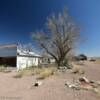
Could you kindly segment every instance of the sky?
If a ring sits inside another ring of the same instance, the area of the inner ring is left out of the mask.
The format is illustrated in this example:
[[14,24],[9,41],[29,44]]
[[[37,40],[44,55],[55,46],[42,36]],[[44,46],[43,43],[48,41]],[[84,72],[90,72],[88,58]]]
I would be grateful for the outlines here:
[[69,15],[70,15],[81,29],[81,34],[85,39],[86,40],[82,42],[78,49],[78,53],[83,53],[89,56],[100,56],[100,45],[99,47],[100,41],[100,0],[0,0],[0,44],[11,44],[19,42],[20,43],[25,44],[30,43],[30,42],[34,44],[34,42],[31,37],[31,32],[42,29],[43,28],[47,18],[49,16],[53,13],[57,13],[56,14],[60,12],[66,7],[68,8]]

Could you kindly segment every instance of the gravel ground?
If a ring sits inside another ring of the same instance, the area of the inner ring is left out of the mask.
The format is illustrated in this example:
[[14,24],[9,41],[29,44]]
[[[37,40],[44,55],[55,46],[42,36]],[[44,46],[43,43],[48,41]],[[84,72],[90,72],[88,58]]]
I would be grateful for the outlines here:
[[50,77],[43,80],[42,79],[43,84],[41,86],[37,87],[32,86],[35,81],[35,76],[27,76],[17,79],[12,77],[16,74],[16,72],[6,73],[4,73],[0,72],[0,100],[100,100],[100,96],[97,94],[90,91],[80,90],[81,91],[71,89],[66,87],[65,84],[66,82],[74,79],[78,79],[78,77],[84,76],[88,78],[89,79],[96,80],[100,80],[100,65],[98,64],[97,64],[86,62],[84,66],[82,66],[86,73],[84,74],[86,75],[80,75],[82,76],[75,74],[71,74],[70,71],[68,71],[65,73],[63,73],[59,72],[59,73],[55,75]]

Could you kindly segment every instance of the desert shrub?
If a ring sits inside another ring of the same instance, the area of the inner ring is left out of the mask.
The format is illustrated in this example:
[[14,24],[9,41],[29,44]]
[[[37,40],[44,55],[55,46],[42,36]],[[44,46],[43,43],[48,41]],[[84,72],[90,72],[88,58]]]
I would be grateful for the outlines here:
[[17,72],[23,76],[30,76],[34,74],[33,71],[34,70],[28,69],[22,69],[24,70],[19,70],[21,71]]
[[74,69],[72,72],[72,73],[77,74],[77,73],[82,74],[86,73],[85,72],[84,70],[78,69]]
[[17,72],[23,76],[30,76],[38,74],[40,74],[41,70],[42,69],[38,68],[28,67],[30,68],[26,68],[18,71],[20,72]]
[[0,67],[0,72],[3,72],[5,69],[5,67],[1,66]]
[[34,68],[33,72],[35,73],[33,74],[40,74],[42,72],[42,68]]
[[56,71],[56,69],[54,68],[43,68],[40,73],[39,75],[40,76],[36,78],[39,79],[45,79],[45,78],[50,76],[54,74]]
[[[22,76],[29,76],[34,75],[38,75],[40,76],[36,79],[43,79],[50,76],[51,75],[52,75],[56,72],[56,67],[54,68],[55,67],[51,67],[45,68],[46,67],[42,68],[37,68],[39,67],[35,68],[37,67],[33,68],[26,68],[22,70],[19,70],[18,74],[20,74]],[[15,75],[15,77],[16,77],[16,76]]]
[[8,73],[12,71],[6,67],[2,66],[0,66],[0,72]]
[[76,66],[72,69],[72,73],[77,74],[77,73],[80,74],[84,74],[85,72],[83,69],[77,66],[76,68]]
[[22,69],[17,72],[23,76],[30,76],[36,74],[34,75],[39,74],[40,74],[41,70],[40,68],[36,68],[35,66],[35,68],[31,67],[27,67],[29,68]]

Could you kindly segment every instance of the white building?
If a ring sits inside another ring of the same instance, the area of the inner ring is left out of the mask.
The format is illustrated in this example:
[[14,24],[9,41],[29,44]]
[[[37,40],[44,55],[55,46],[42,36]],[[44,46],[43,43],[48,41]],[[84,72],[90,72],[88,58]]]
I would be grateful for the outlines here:
[[41,59],[43,58],[38,54],[34,52],[31,50],[29,49],[32,49],[26,46],[26,49],[25,46],[23,46],[15,44],[13,45],[14,44],[11,45],[0,45],[0,64],[4,65],[7,64],[8,66],[12,66],[17,68],[18,70],[21,69],[28,67],[34,66],[38,66],[42,61]]

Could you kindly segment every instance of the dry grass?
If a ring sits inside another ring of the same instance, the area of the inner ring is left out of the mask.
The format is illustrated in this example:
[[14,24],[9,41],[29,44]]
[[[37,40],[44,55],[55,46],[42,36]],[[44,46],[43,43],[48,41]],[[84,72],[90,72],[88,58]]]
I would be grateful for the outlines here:
[[24,76],[38,75],[37,79],[46,79],[44,78],[48,77],[52,75],[56,72],[56,68],[52,68],[54,67],[50,68],[33,68],[20,70],[14,77],[15,78],[20,78]]
[[36,78],[38,79],[44,79],[52,75],[56,72],[56,69],[54,68],[43,68],[40,73],[39,76],[39,77]]
[[40,74],[41,73],[43,68],[34,68],[33,71],[35,75],[38,74]]
[[80,74],[84,74],[85,72],[82,68],[82,67],[78,65],[74,65],[73,70],[72,68],[72,73],[77,74],[77,73]]
[[0,66],[0,72],[9,73],[12,71],[6,67],[2,66]]
[[0,67],[0,72],[3,72],[5,69],[5,67],[1,66]]
[[29,76],[34,75],[34,74],[33,70],[29,69],[22,69],[24,70],[20,70],[19,73],[20,74],[23,76]]
[[29,76],[34,75],[33,70],[29,69],[22,69],[24,70],[20,70],[15,76],[12,77],[17,78],[21,78],[25,76]]

